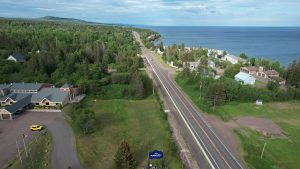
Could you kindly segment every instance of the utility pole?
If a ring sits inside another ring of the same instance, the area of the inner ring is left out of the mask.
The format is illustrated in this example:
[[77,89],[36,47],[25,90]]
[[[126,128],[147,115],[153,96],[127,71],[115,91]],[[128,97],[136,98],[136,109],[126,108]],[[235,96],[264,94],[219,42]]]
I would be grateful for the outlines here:
[[262,159],[264,151],[266,146],[266,142],[265,142],[263,147],[261,155],[261,159]]
[[22,165],[22,159],[20,150],[17,140],[16,142],[17,147],[19,158]]
[[56,36],[55,39],[55,43],[57,48],[57,41],[58,41]]
[[202,87],[202,82],[200,82],[200,94],[199,99],[201,99]]
[[30,153],[31,149],[30,147],[29,149],[29,157],[31,162],[32,168],[33,169],[34,169],[34,164]]
[[24,138],[28,136],[24,134],[22,134],[22,138],[25,151],[26,155],[26,157],[28,157],[28,153],[27,149]]
[[152,86],[153,88],[153,96],[155,93],[154,84],[154,82]]

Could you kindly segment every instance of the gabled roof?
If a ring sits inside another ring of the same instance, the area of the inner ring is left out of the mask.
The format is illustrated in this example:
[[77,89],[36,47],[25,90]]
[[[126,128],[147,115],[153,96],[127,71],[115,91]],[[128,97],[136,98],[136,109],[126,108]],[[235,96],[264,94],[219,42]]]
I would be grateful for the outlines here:
[[11,55],[9,55],[15,58],[17,62],[25,62],[25,57],[21,54],[17,52],[15,52]]
[[258,67],[256,66],[249,66],[247,67],[243,67],[241,68],[245,68],[249,70],[250,71],[258,71]]
[[44,84],[38,83],[13,83],[11,87],[9,88],[12,90],[39,90],[42,86]]
[[12,114],[13,114],[18,110],[28,105],[29,103],[30,105],[31,99],[31,94],[30,94],[25,97],[21,99],[17,102],[13,104],[7,108],[5,109]]
[[68,97],[68,93],[62,92],[58,89],[60,88],[43,88],[37,93],[32,94],[32,99],[31,97],[32,102],[40,102],[44,99],[46,98],[47,99],[52,102],[63,102],[66,97]]
[[69,88],[73,86],[68,83],[66,83],[60,88]]
[[267,70],[263,72],[266,74],[269,75],[279,75],[279,73],[275,70]]
[[23,98],[28,96],[32,94],[26,93],[11,93],[1,98],[0,101],[5,101],[9,98],[15,101],[19,101],[19,100],[23,99]]

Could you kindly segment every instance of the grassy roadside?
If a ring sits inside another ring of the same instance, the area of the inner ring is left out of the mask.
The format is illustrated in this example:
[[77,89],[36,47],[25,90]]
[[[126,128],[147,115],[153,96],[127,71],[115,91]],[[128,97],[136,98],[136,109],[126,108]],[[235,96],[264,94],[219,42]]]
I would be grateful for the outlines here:
[[[166,114],[160,110],[160,106],[156,98],[151,96],[143,100],[125,100],[121,99],[117,100],[96,100],[92,98],[85,98],[84,103],[89,109],[94,111],[96,116],[97,129],[93,134],[85,136],[83,135],[75,128],[76,142],[79,155],[82,162],[87,168],[96,169],[100,168],[105,169],[109,169],[114,168],[114,163],[113,159],[119,145],[122,140],[126,140],[130,145],[138,164],[139,168],[144,167],[147,163],[147,156],[148,152],[156,149],[164,151],[165,155],[165,163],[167,167],[175,169],[181,167],[181,163],[176,146],[172,139],[172,134],[169,127]],[[67,107],[64,112],[68,111],[69,107]]]
[[[247,116],[260,117],[270,119],[273,121],[283,129],[287,136],[287,139],[268,137],[264,137],[259,133],[252,130],[237,130],[236,132],[241,140],[243,144],[243,148],[246,152],[245,159],[248,164],[251,168],[267,169],[272,168],[290,169],[299,168],[300,164],[299,158],[300,154],[300,113],[300,101],[291,101],[289,102],[282,102],[266,103],[263,105],[258,107],[251,103],[240,103],[230,104],[220,107],[219,107],[218,111],[225,114],[229,117],[233,118]],[[264,155],[263,159],[260,159],[261,152],[265,142],[267,144]]]
[[165,67],[172,68],[172,67],[165,62],[162,57],[162,56],[157,53],[153,51],[151,51],[155,57],[159,60],[159,62],[163,64]]
[[[199,87],[192,84],[186,84],[182,79],[176,78],[177,82],[183,90],[200,109],[215,115],[226,121],[240,117],[247,116],[258,117],[270,119],[282,128],[287,135],[287,139],[268,137],[264,137],[259,133],[253,130],[241,128],[234,131],[237,134],[241,141],[244,154],[244,158],[250,168],[257,169],[294,169],[299,168],[300,164],[299,158],[300,154],[300,106],[300,101],[279,102],[265,103],[261,106],[255,106],[254,102],[252,103],[232,103],[217,107],[214,111],[208,107],[202,99],[199,99],[200,94]],[[262,160],[260,157],[265,141],[267,145]]]
[[[46,169],[51,169],[51,162],[52,142],[52,138],[50,133],[48,132],[44,132],[46,133],[40,133],[42,134],[36,136],[37,140],[33,139],[28,145],[28,149],[30,153],[31,157],[26,157],[26,155],[24,149],[21,153],[22,160],[23,162],[21,163],[18,155],[16,156],[3,167],[2,169],[26,169],[30,168],[41,169],[41,168]],[[31,161],[32,158],[32,162]]]

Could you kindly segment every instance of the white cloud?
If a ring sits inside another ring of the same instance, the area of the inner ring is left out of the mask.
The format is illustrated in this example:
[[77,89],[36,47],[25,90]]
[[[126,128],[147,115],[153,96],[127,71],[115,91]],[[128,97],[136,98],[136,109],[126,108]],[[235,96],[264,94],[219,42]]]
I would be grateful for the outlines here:
[[[184,25],[205,23],[213,25],[217,25],[221,23],[227,25],[235,25],[247,23],[247,18],[253,24],[259,25],[267,21],[271,24],[280,24],[284,20],[288,20],[290,25],[295,24],[300,24],[300,22],[289,18],[297,18],[300,14],[300,1],[296,0],[269,0],[265,1],[259,0],[0,0],[0,15],[8,16],[10,11],[12,17],[29,16],[53,15],[65,17],[80,17],[80,19],[84,19],[96,21],[131,23],[150,24],[182,24]],[[13,12],[18,9],[19,12]]]

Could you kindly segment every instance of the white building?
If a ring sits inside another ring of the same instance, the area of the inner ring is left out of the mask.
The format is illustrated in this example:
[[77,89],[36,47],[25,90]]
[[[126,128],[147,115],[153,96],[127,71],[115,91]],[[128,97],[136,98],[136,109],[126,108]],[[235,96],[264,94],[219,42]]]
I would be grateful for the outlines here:
[[225,55],[222,59],[222,60],[227,61],[228,61],[233,64],[236,64],[240,62],[243,63],[247,62],[246,61],[246,60],[236,56],[227,54],[228,55]]
[[256,78],[255,78],[252,76],[248,74],[243,72],[239,72],[239,73],[235,75],[235,80],[241,82],[243,84],[247,85],[251,85],[255,84]]

